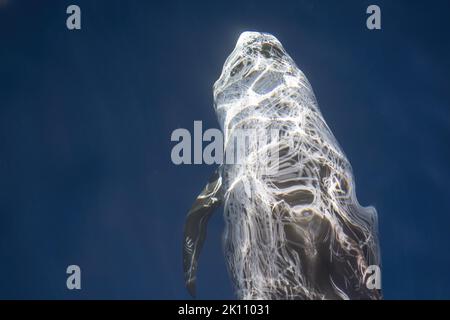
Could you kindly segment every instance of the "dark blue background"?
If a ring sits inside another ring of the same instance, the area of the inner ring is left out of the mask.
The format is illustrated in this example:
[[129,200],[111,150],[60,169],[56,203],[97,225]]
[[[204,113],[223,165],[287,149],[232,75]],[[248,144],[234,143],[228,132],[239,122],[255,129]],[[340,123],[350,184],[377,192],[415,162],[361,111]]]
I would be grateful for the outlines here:
[[[363,205],[374,204],[378,210],[383,263],[383,285],[385,298],[450,298],[450,160],[449,1],[225,1],[221,2],[165,1],[157,5],[149,1],[1,1],[0,7],[0,298],[117,298],[172,299],[189,297],[184,287],[181,264],[182,232],[185,214],[215,168],[206,165],[174,166],[170,158],[172,130],[182,127],[192,130],[194,120],[203,120],[204,128],[218,127],[212,105],[212,86],[241,32],[247,30],[265,31],[276,35],[312,83],[325,118],[351,161],[357,181],[358,198]],[[199,263],[198,298],[233,298],[221,250],[222,217],[219,211],[209,223],[208,237]],[[365,28],[366,7],[374,2],[382,8],[382,31],[370,31]],[[66,290],[66,266],[77,263],[82,268],[82,291]],[[80,5],[82,12],[82,31],[66,30],[66,7],[73,3]]]

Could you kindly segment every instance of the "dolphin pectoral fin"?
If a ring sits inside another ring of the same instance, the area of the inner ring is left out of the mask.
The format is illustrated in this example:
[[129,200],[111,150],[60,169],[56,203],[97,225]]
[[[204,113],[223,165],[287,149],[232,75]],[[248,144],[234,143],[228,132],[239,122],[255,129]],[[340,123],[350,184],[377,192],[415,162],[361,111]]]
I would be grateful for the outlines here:
[[221,204],[220,191],[222,184],[222,180],[217,170],[206,186],[196,199],[193,205],[187,215],[184,230],[183,259],[183,264],[185,279],[185,285],[190,294],[194,297],[196,293],[195,286],[196,274],[199,255],[206,236],[206,230],[208,221],[214,210]]

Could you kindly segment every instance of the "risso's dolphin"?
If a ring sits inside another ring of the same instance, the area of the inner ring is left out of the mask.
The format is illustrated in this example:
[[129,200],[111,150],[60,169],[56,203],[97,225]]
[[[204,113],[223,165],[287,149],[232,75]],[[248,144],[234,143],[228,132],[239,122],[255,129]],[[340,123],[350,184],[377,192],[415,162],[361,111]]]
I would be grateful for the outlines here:
[[225,62],[221,76],[214,85],[214,107],[223,132],[226,156],[236,151],[236,141],[244,132],[248,132],[244,153],[234,164],[227,161],[221,165],[196,200],[188,214],[184,232],[183,259],[186,285],[191,294],[195,296],[195,283],[198,258],[206,233],[207,221],[216,207],[223,206],[226,226],[223,239],[226,262],[237,296],[242,299],[381,299],[381,290],[367,286],[367,267],[381,263],[377,235],[377,213],[373,207],[361,207],[356,198],[354,180],[350,163],[324,120],[309,82],[276,38],[268,33],[244,32],[240,37],[234,50]]

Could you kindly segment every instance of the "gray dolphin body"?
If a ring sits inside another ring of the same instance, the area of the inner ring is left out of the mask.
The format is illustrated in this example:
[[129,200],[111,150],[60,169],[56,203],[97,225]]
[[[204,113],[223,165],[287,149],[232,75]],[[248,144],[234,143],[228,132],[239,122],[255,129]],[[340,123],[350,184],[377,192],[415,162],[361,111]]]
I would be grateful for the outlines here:
[[[199,254],[205,239],[207,222],[216,207],[223,205],[226,228],[224,234],[224,250],[229,272],[238,297],[242,299],[380,299],[380,289],[369,289],[366,283],[368,266],[380,264],[377,234],[377,213],[373,207],[361,207],[356,198],[354,182],[351,166],[322,116],[309,82],[273,35],[254,32],[244,32],[240,37],[234,50],[225,62],[221,76],[214,85],[215,110],[224,134],[225,152],[231,152],[242,130],[251,132],[245,155],[239,163],[221,165],[196,200],[187,216],[184,235],[183,258],[186,286],[191,294],[195,296],[195,281]],[[258,139],[274,129],[278,133],[276,138]],[[276,151],[277,161],[267,156],[269,150]]]

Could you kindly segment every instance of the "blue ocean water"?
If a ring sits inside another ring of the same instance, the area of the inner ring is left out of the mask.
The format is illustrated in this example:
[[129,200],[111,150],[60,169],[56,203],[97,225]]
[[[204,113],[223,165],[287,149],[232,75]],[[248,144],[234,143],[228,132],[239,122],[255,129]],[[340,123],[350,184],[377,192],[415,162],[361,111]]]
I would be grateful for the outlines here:
[[[171,132],[177,128],[193,129],[193,120],[202,120],[205,129],[219,127],[213,109],[212,86],[240,33],[246,30],[269,32],[277,37],[311,82],[325,118],[347,155],[354,169],[358,198],[363,205],[374,205],[378,211],[382,255],[383,291],[385,298],[450,299],[450,189],[446,184],[450,179],[450,70],[449,3],[445,1],[377,1],[382,13],[382,31],[369,31],[366,27],[368,1],[228,1],[216,2],[168,1],[158,5],[145,1],[73,1],[82,9],[82,30],[70,31],[65,27],[67,1],[9,1],[0,2],[0,298],[61,298],[185,299],[190,297],[184,287],[181,256],[183,223],[188,209],[214,170],[214,165],[174,165],[171,161]],[[198,299],[234,298],[221,249],[222,217],[219,209],[210,222],[198,274]],[[78,264],[82,271],[82,289],[70,291],[66,288],[66,266]]]

